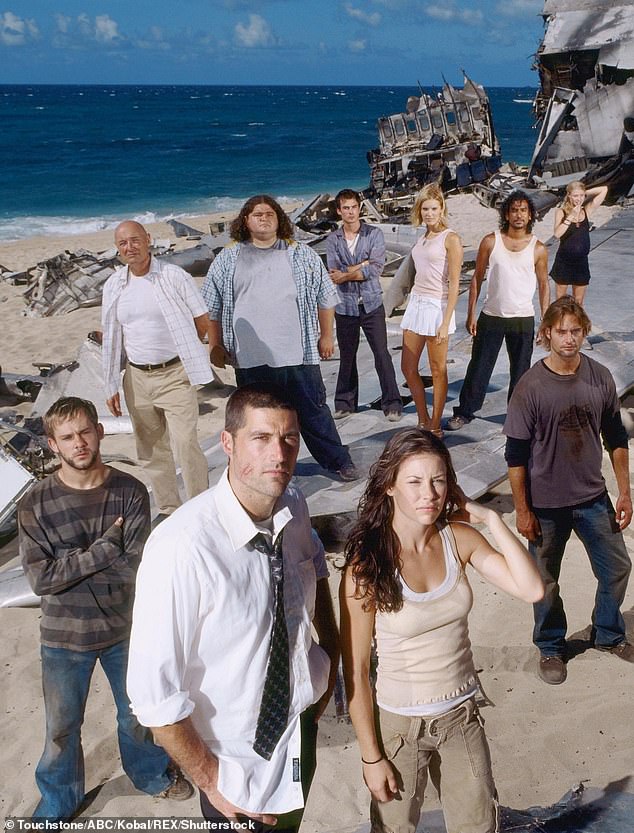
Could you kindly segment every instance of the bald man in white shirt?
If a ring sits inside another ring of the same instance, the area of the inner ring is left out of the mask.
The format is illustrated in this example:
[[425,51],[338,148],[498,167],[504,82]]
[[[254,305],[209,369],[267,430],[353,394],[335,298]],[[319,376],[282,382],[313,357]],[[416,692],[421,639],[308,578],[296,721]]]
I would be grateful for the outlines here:
[[150,236],[141,224],[135,221],[124,221],[115,229],[115,244],[125,265],[116,271],[105,283],[102,302],[103,346],[103,365],[108,408],[114,416],[121,416],[120,387],[120,370],[124,365],[123,391],[134,429],[138,457],[149,476],[156,505],[161,519],[174,511],[181,503],[177,480],[174,453],[180,464],[187,498],[191,498],[208,488],[208,466],[197,439],[198,402],[196,386],[210,382],[213,378],[209,357],[202,340],[208,333],[209,322],[206,305],[192,277],[179,267],[155,259],[150,252]]

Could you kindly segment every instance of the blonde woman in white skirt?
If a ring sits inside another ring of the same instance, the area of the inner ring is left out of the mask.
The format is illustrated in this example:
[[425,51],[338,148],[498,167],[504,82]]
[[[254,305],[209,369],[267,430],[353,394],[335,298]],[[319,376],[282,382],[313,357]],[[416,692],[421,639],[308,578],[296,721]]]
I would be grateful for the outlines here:
[[[411,254],[415,268],[415,280],[401,325],[403,332],[403,343],[401,367],[415,404],[420,426],[430,431],[438,437],[443,438],[441,422],[448,389],[447,368],[448,336],[455,331],[455,308],[458,296],[460,275],[463,258],[463,248],[459,236],[447,226],[447,211],[444,195],[439,186],[433,184],[424,187],[417,196],[412,212],[412,222],[414,226],[426,225],[426,232],[413,247]],[[424,385],[419,372],[420,357],[426,344],[433,385],[433,405],[431,419],[427,408]]]

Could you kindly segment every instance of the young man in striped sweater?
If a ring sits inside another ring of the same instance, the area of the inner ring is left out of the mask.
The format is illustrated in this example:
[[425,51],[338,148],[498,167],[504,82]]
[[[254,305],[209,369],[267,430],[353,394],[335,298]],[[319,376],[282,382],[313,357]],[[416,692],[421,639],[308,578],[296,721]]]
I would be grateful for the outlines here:
[[84,769],[81,730],[92,673],[98,659],[110,684],[117,709],[118,737],[123,767],[137,788],[149,794],[181,800],[192,796],[192,787],[171,764],[164,750],[153,743],[151,735],[132,715],[125,685],[129,638],[136,572],[150,527],[149,497],[145,486],[133,477],[103,464],[99,453],[103,431],[93,403],[76,397],[61,397],[51,407],[43,418],[50,448],[58,455],[61,469],[35,486],[22,500],[19,509],[20,549],[24,570],[35,593],[42,597],[41,641],[42,677],[46,719],[46,743],[36,770],[36,781],[42,796],[32,818],[62,821],[73,817],[85,797]]

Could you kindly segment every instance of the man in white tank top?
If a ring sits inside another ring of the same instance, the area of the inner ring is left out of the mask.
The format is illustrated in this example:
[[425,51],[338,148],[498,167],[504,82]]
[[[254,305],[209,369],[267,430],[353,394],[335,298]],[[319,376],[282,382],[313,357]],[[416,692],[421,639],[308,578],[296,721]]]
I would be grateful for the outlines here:
[[[500,230],[486,235],[479,246],[475,271],[470,287],[466,328],[474,338],[471,357],[460,394],[459,404],[445,426],[450,430],[458,430],[473,419],[484,401],[488,385],[502,345],[505,340],[510,366],[508,400],[518,380],[531,364],[534,329],[533,297],[537,287],[541,314],[545,313],[550,301],[546,248],[531,232],[536,213],[532,200],[525,192],[517,190],[511,193],[500,207]],[[487,293],[481,313],[476,322],[476,304],[488,269]]]

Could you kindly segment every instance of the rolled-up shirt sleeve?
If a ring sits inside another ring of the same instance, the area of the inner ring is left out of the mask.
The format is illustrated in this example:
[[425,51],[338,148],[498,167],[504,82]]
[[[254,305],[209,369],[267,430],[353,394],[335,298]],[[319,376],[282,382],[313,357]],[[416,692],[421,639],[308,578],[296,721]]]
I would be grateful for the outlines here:
[[148,540],[138,574],[130,644],[127,687],[133,711],[142,725],[152,727],[170,725],[190,716],[194,709],[194,703],[190,697],[186,680],[186,672],[191,647],[196,637],[201,614],[200,607],[200,585],[195,566],[183,551],[182,558],[165,557],[182,548],[172,535],[159,538],[152,536]]

